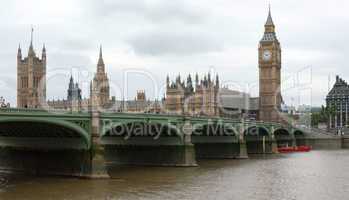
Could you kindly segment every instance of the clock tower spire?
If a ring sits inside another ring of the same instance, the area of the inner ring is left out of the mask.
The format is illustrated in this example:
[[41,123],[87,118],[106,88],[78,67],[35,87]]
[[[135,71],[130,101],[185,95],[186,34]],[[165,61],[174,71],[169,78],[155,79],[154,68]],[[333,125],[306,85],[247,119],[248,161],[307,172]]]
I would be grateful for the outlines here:
[[274,23],[271,14],[270,5],[267,20],[264,26],[264,35],[260,41],[258,50],[259,54],[258,61],[259,59],[259,119],[263,121],[270,122],[281,122],[280,118],[279,113],[281,106],[282,99],[280,90],[281,88],[281,47],[279,42],[276,36]]

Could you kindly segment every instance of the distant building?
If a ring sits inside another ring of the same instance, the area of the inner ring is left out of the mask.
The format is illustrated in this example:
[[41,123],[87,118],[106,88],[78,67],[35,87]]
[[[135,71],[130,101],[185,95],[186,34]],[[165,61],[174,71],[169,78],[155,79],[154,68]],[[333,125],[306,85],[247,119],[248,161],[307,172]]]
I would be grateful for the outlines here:
[[164,103],[165,113],[176,114],[183,114],[195,116],[217,116],[240,119],[242,118],[254,120],[258,118],[259,102],[259,98],[251,97],[247,93],[231,90],[227,88],[220,88],[219,83],[219,78],[217,75],[215,80],[212,80],[210,73],[206,76],[204,76],[203,80],[199,80],[198,75],[195,76],[195,82],[193,83],[190,74],[187,78],[185,82],[181,80],[180,76],[177,77],[175,82],[170,82],[169,77],[167,77],[167,89]]
[[326,106],[329,107],[335,108],[335,116],[330,118],[329,124],[329,128],[333,128],[342,127],[349,124],[348,114],[349,108],[349,87],[346,81],[345,81],[338,76],[336,76],[336,81],[333,87],[327,95],[326,98]]
[[184,80],[182,81],[180,76],[177,77],[175,81],[170,83],[169,77],[167,75],[166,86],[165,109],[166,113],[176,114],[197,115],[215,116],[219,114],[217,107],[217,96],[219,89],[219,79],[217,75],[215,80],[211,79],[210,72],[207,76],[205,75],[203,80],[199,80],[198,73],[195,77],[195,82],[194,84],[190,75],[187,77],[186,82]]
[[112,107],[113,105],[110,98],[110,93],[109,80],[106,72],[105,71],[105,65],[103,59],[102,52],[102,48],[100,47],[99,57],[97,65],[97,71],[92,81],[91,80],[90,91],[90,100],[91,106],[95,108],[96,109],[104,109]]
[[247,93],[237,91],[228,89],[229,88],[222,88],[219,90],[218,97],[218,104],[219,116],[233,118],[242,118],[246,119],[255,120],[258,118],[259,104],[259,98],[257,97],[252,97]]
[[[74,80],[72,76],[71,76],[67,92],[67,99],[61,100],[52,100],[47,102],[47,104],[50,109],[59,110],[68,110],[76,112],[83,110],[87,110],[88,108],[88,106],[83,108],[82,105],[83,100],[82,97],[81,90],[79,87],[78,83],[74,83]],[[85,99],[84,101],[89,101]]]
[[117,101],[118,112],[137,113],[162,113],[162,110],[163,106],[162,102],[157,100],[152,101],[146,99],[146,95],[144,90],[139,90],[134,100],[127,100]]
[[105,66],[102,55],[102,48],[100,48],[99,57],[97,65],[97,71],[95,74],[94,78],[91,82],[90,87],[90,98],[86,99],[82,99],[81,89],[79,87],[78,83],[74,83],[73,77],[71,77],[68,88],[67,93],[67,99],[59,100],[52,100],[47,102],[48,108],[53,109],[61,110],[82,111],[89,111],[94,105],[94,109],[98,110],[103,109],[106,111],[116,111],[116,102],[114,97],[110,98],[109,80],[105,71]]
[[17,58],[17,108],[42,108],[46,103],[46,50],[45,45],[43,45],[41,57],[36,56],[33,45],[33,30],[31,34],[31,39],[27,57],[22,58],[22,51],[20,46],[18,47]]

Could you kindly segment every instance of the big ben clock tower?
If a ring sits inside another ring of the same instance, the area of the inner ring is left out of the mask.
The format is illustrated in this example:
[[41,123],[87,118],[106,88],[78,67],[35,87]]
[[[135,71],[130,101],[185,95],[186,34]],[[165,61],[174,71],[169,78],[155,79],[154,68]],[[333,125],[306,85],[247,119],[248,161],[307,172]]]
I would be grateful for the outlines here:
[[259,119],[263,121],[270,122],[281,122],[280,118],[279,113],[281,107],[281,103],[282,99],[280,91],[281,81],[281,47],[275,33],[275,26],[272,19],[270,9],[269,7],[269,12],[267,20],[265,24],[265,29],[263,37],[260,41],[258,50],[259,52]]

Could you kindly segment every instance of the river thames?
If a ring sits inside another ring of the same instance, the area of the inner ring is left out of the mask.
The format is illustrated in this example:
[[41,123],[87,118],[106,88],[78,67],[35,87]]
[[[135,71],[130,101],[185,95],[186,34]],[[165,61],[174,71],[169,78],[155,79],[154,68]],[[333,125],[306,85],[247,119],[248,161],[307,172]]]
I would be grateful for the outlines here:
[[205,199],[272,200],[344,200],[349,198],[349,150],[340,150],[336,151],[314,151],[307,153],[284,154],[253,157],[245,160],[207,160],[199,162],[200,167],[186,168],[156,167],[134,167],[112,168],[113,179],[103,180],[93,180],[53,177],[40,177],[0,175],[0,200],[20,199],[31,200],[49,200],[63,199],[67,200],[106,199],[157,199],[161,200],[168,199]]

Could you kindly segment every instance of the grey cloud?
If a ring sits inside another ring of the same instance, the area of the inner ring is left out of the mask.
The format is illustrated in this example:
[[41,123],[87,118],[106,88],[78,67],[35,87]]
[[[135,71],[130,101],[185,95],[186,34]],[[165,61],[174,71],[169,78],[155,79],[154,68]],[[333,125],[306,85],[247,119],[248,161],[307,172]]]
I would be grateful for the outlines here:
[[[73,66],[87,67],[93,72],[98,55],[98,44],[103,43],[105,59],[111,79],[119,80],[111,70],[130,63],[142,69],[148,67],[156,70],[157,76],[162,80],[167,73],[174,74],[181,72],[205,71],[210,64],[218,67],[222,80],[234,80],[243,82],[258,81],[258,71],[257,48],[258,42],[263,33],[263,27],[267,13],[267,6],[265,2],[252,0],[240,1],[219,0],[215,1],[203,0],[197,1],[177,0],[173,1],[157,0],[78,0],[74,2],[78,7],[76,12],[58,13],[40,12],[44,10],[56,10],[51,7],[40,7],[32,3],[23,4],[21,0],[13,1],[4,1],[0,11],[2,30],[0,34],[2,47],[0,51],[1,62],[0,67],[1,74],[12,77],[16,80],[16,54],[18,43],[21,42],[25,56],[29,44],[30,24],[35,24],[34,46],[39,55],[43,42],[46,43],[48,54],[48,69],[61,68],[69,69]],[[308,65],[315,67],[312,73],[322,75],[315,78],[321,82],[321,76],[326,78],[322,81],[327,82],[327,74],[347,74],[348,36],[349,29],[346,25],[349,19],[347,12],[348,1],[321,1],[309,0],[301,3],[293,1],[286,0],[281,2],[275,1],[272,5],[272,12],[278,36],[283,47],[283,70],[289,72]],[[64,80],[58,79],[48,87],[48,92],[59,96],[66,95],[66,84]],[[324,101],[317,97],[326,96],[325,92],[315,88],[316,105]],[[15,85],[9,93],[7,89],[0,89],[0,95],[10,93],[15,97]],[[60,1],[62,7],[71,5],[67,0]],[[18,12],[22,10],[30,10],[33,12]],[[62,84],[62,89],[53,86]],[[7,83],[7,79],[1,78],[0,80]],[[16,101],[13,97],[12,104]],[[138,55],[133,54],[130,49]],[[322,56],[327,54],[331,56]]]
[[[48,68],[65,68],[69,69],[75,66],[78,67],[86,67],[91,65],[92,64],[89,57],[85,55],[77,53],[73,53],[55,52],[48,52]],[[96,63],[98,56],[96,52],[96,54]]]
[[186,22],[191,23],[199,23],[204,19],[209,16],[209,9],[199,8],[192,5],[188,4],[188,1],[179,0],[175,1],[161,1],[151,2],[143,0],[126,0],[103,1],[104,2],[90,0],[90,8],[98,15],[106,17],[125,15],[134,16],[155,22],[165,22],[171,20],[177,20]]
[[94,43],[86,39],[87,40],[80,39],[76,37],[70,37],[72,38],[67,38],[63,39],[62,43],[61,43],[63,48],[68,50],[70,51],[74,50],[81,51],[91,50],[95,50],[98,48],[93,46]]
[[204,53],[210,52],[223,51],[224,47],[223,41],[221,41],[215,36],[203,33],[197,32],[188,33],[170,32],[155,32],[151,33],[139,34],[129,39],[128,42],[136,53],[146,55],[154,55],[152,56],[160,55],[188,55]]

